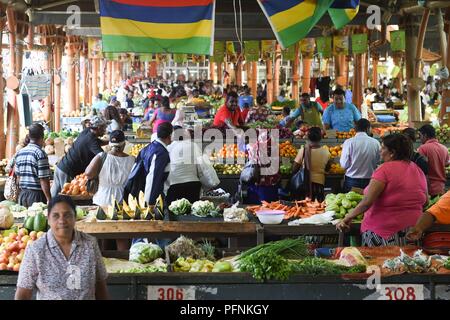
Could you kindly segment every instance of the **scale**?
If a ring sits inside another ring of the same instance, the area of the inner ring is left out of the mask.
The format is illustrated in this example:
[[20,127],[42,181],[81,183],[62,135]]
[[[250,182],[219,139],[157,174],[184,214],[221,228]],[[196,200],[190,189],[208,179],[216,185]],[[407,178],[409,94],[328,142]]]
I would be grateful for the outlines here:
[[184,119],[183,124],[187,127],[194,127],[194,126],[198,121],[198,116],[197,114],[194,106],[182,106],[181,109],[183,111],[184,115]]

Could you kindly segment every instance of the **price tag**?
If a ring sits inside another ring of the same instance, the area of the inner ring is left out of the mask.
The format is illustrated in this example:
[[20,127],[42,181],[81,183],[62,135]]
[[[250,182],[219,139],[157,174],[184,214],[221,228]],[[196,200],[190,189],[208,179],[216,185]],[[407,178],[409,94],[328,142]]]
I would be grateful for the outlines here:
[[148,300],[195,300],[195,287],[189,286],[149,286],[147,291],[148,295]]
[[424,300],[424,285],[401,284],[403,285],[397,284],[382,284],[380,292],[382,296],[382,300]]

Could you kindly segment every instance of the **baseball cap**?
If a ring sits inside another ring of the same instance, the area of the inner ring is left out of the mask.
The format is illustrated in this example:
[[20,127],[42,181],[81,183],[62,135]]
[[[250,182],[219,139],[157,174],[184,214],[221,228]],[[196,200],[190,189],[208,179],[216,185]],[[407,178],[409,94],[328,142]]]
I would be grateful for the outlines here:
[[103,126],[107,126],[110,122],[108,121],[104,118],[100,116],[94,116],[93,118],[92,116],[90,123],[91,123],[91,127],[96,128]]
[[110,133],[110,139],[109,139],[111,143],[120,143],[125,141],[125,135],[123,131],[119,130],[115,130]]

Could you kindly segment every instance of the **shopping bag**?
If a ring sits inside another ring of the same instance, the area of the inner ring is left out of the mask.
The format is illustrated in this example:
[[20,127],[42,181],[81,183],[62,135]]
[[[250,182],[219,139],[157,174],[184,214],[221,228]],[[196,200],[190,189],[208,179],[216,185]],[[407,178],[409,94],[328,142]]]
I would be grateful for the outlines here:
[[204,190],[209,190],[219,185],[220,181],[214,168],[208,160],[205,161],[202,157],[199,158],[199,162],[197,165],[198,176]]
[[249,185],[250,184],[254,184],[260,181],[260,166],[254,161],[248,161],[244,167],[241,173],[240,178],[241,183]]

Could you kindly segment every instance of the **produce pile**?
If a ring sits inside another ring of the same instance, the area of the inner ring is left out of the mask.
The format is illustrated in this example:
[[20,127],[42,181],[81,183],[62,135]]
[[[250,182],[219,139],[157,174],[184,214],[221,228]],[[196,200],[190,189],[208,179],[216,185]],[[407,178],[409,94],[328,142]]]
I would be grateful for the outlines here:
[[445,144],[449,142],[450,142],[450,129],[448,125],[446,124],[444,124],[444,125],[440,127],[436,127],[436,138],[440,143]]
[[244,159],[245,159],[245,152],[239,151],[238,148],[237,144],[224,144],[221,149],[215,152],[211,155],[210,160],[213,162],[223,162],[224,159],[231,159],[235,160],[239,158]]
[[8,164],[9,160],[8,159],[4,159],[0,161],[0,175],[7,175],[6,168]]
[[195,216],[204,218],[209,216],[212,217],[216,217],[220,216],[220,210],[215,206],[213,202],[207,200],[203,201],[201,200],[197,201],[191,204],[187,199],[183,198],[178,200],[174,201],[169,205],[169,209],[173,214],[178,215],[184,215],[191,214]]
[[283,175],[291,175],[292,173],[292,164],[283,164],[281,165],[280,166],[280,173]]
[[260,245],[244,252],[237,258],[239,270],[242,272],[250,272],[254,278],[261,281],[270,280],[286,281],[293,274],[322,275],[334,275],[366,272],[366,265],[360,264],[356,264],[348,266],[342,265],[340,260],[328,260],[320,258],[312,257],[304,238],[298,238],[296,239],[285,239]]
[[146,145],[144,144],[134,144],[131,149],[129,153],[131,155],[135,157],[137,157],[139,153]]
[[[341,193],[337,194],[330,194],[326,195],[325,199],[326,207],[325,211],[334,211],[337,219],[343,219],[347,213],[351,213],[352,211],[359,203],[363,198],[363,196],[355,192],[351,191],[345,194]],[[362,221],[363,213],[353,220],[355,222]]]
[[160,272],[167,272],[168,268],[167,263],[161,258],[159,258],[150,263],[144,264],[133,262],[126,260],[111,258],[105,258],[104,256],[103,260],[108,274],[121,273],[133,273],[138,274]]
[[72,196],[76,196],[89,197],[93,194],[89,194],[86,187],[88,179],[86,175],[84,173],[79,175],[78,175],[69,183],[65,183],[61,192],[62,194]]
[[29,233],[27,229],[21,228],[16,233],[13,229],[0,235],[0,272],[5,270],[18,272],[20,268],[20,265],[23,259],[26,248],[30,245],[35,241],[44,235],[45,233],[41,231],[39,232],[33,231]]
[[[294,136],[299,139],[306,139],[307,137],[308,132],[311,127],[311,126],[304,124],[305,125],[301,125],[299,129],[295,131],[294,132]],[[326,131],[321,128],[322,138],[326,138]]]
[[285,141],[280,144],[280,150],[279,148],[280,157],[293,158],[295,158],[297,154],[297,150],[293,144],[289,141]]
[[337,158],[341,156],[342,152],[342,145],[337,145],[339,146],[327,146],[332,158]]
[[340,166],[340,163],[332,163],[330,168],[328,172],[330,174],[345,174],[346,170]]
[[285,106],[287,106],[292,110],[296,108],[296,101],[294,100],[286,100],[282,102],[281,102],[277,100],[273,102],[272,103],[270,106],[273,112],[281,112]]
[[235,164],[222,164],[218,163],[213,165],[214,169],[216,170],[217,174],[226,175],[240,175],[241,171],[242,173],[243,165]]
[[55,144],[62,143],[64,143],[64,150],[66,154],[72,146],[75,140],[78,137],[79,133],[77,132],[73,132],[65,130],[62,130],[62,131],[58,133],[54,132],[49,132],[51,133],[46,132],[44,137],[45,139],[45,144],[44,151],[49,155],[55,154]]
[[341,132],[337,131],[336,134],[336,138],[339,139],[348,139],[353,137],[357,134],[356,133],[355,129],[351,128],[349,132]]
[[418,250],[411,256],[407,255],[401,248],[400,251],[400,256],[390,259],[386,259],[382,267],[384,272],[405,273],[434,273],[439,272],[440,269],[450,269],[450,258],[445,256],[436,255],[432,256],[429,256],[423,253],[422,250]]
[[304,200],[294,201],[294,206],[291,206],[280,203],[280,201],[270,202],[262,201],[262,205],[258,206],[250,206],[245,209],[255,215],[256,215],[257,211],[264,210],[280,210],[285,211],[284,219],[301,218],[307,218],[312,216],[316,214],[325,213],[325,203],[321,203],[317,201],[312,201],[308,197]]

